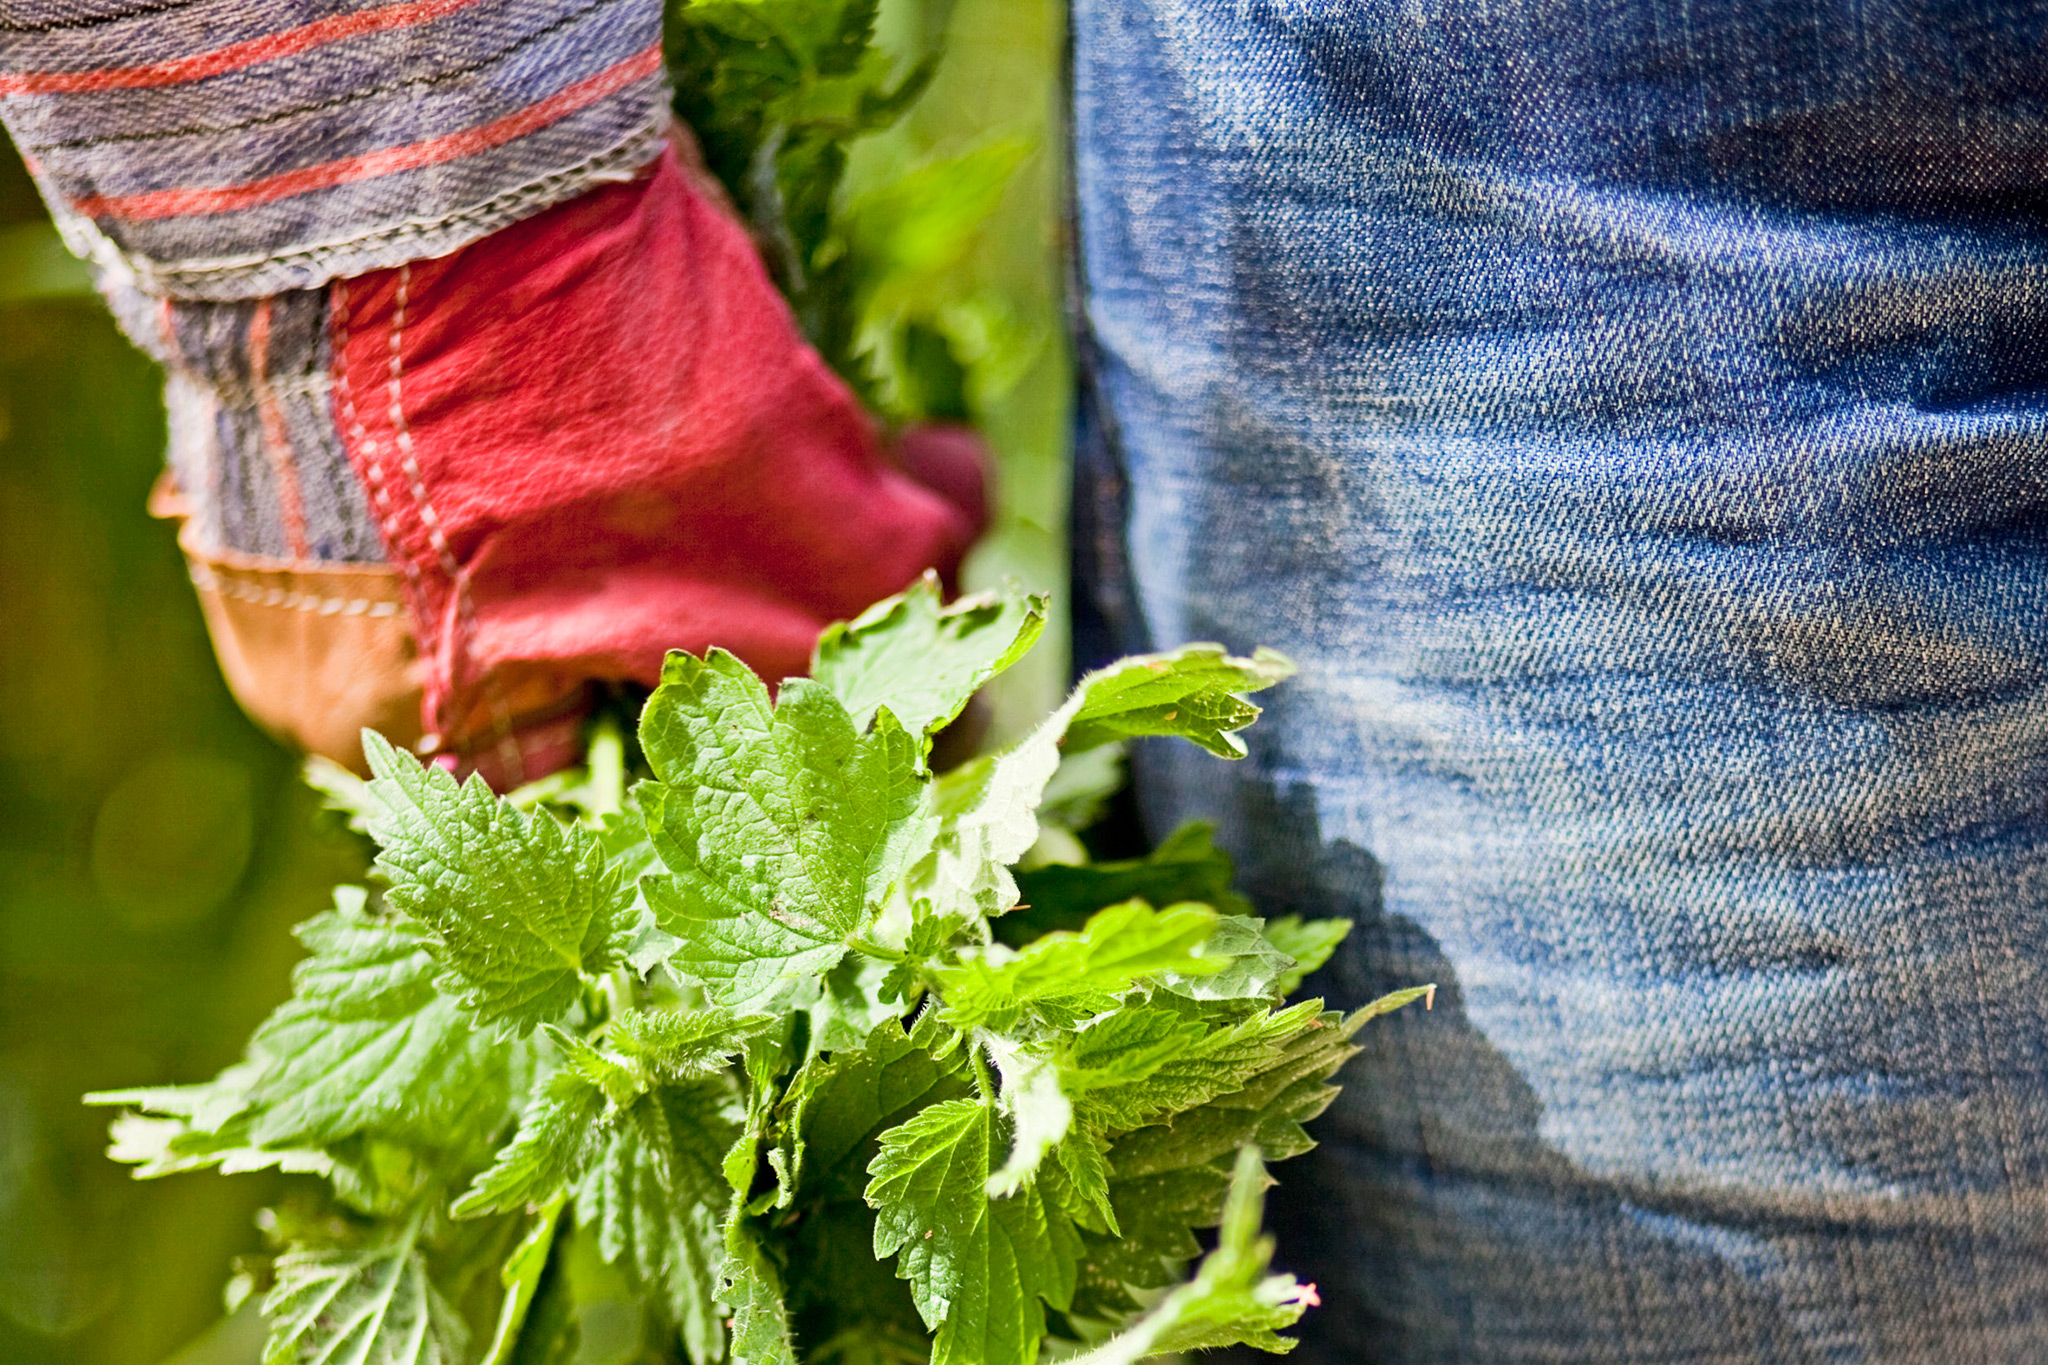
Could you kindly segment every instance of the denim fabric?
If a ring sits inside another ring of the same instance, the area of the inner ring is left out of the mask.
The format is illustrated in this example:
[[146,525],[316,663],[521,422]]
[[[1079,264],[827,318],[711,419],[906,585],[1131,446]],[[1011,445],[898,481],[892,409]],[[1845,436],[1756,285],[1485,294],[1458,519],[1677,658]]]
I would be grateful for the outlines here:
[[1080,488],[1099,603],[1123,645],[1208,638],[1281,647],[1300,661],[1237,768],[1171,749],[1140,756],[1148,819],[1218,816],[1266,910],[1352,915],[1360,927],[1313,987],[1348,1006],[1399,984],[1439,981],[1438,1006],[1370,1025],[1315,1154],[1276,1170],[1281,1258],[1322,1286],[1299,1359],[1319,1363],[2048,1362],[2048,220],[2048,7],[2039,0],[1075,0],[1076,166],[1093,412]]

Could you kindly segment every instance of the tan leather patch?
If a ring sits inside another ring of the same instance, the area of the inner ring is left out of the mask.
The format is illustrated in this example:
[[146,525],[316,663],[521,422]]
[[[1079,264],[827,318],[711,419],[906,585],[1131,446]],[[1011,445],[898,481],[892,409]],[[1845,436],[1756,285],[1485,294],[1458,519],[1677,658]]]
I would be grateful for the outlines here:
[[555,668],[513,665],[497,671],[456,734],[423,736],[421,663],[400,572],[387,565],[297,563],[204,548],[194,533],[183,497],[165,476],[149,497],[150,514],[179,523],[179,540],[224,676],[242,708],[272,735],[301,750],[321,754],[367,776],[359,732],[366,726],[423,756],[447,755],[458,775],[477,771],[502,791],[572,763],[580,756],[582,719],[590,707],[586,680]]
[[203,548],[198,544],[178,493],[161,481],[149,501],[152,514],[179,521],[179,539],[224,676],[240,704],[264,729],[293,746],[330,757],[359,772],[366,772],[359,734],[363,727],[375,728],[399,745],[412,747],[422,734],[418,655],[399,572],[386,565],[307,565]]

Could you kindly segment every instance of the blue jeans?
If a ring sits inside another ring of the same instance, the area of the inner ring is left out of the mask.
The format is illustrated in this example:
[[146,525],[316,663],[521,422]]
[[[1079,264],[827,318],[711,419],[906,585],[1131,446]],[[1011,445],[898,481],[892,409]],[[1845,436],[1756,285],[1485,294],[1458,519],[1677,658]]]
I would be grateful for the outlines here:
[[1203,639],[1281,647],[1301,662],[1235,768],[1182,748],[1141,755],[1147,819],[1217,818],[1266,911],[1352,915],[1359,928],[1312,987],[1349,1006],[1396,985],[1439,981],[1437,1006],[1370,1025],[1313,1154],[1276,1171],[1281,1260],[1322,1287],[1299,1360],[1416,1364],[2048,1361],[2048,157],[2048,2],[2033,0],[1075,0],[1076,167],[1088,363],[1077,538],[1103,648]]

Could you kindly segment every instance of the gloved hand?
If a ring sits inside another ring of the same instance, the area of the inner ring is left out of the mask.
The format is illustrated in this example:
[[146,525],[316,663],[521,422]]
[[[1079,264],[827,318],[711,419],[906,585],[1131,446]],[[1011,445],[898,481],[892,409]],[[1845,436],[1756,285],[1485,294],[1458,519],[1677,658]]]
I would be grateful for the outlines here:
[[[332,421],[387,565],[286,562],[208,549],[189,525],[183,538],[228,678],[258,720],[310,749],[359,767],[358,727],[368,724],[502,788],[573,762],[592,680],[656,681],[666,649],[726,647],[771,679],[804,671],[817,632],[934,568],[949,576],[986,519],[979,440],[958,428],[909,433],[895,450],[799,333],[741,226],[711,202],[670,150],[629,182],[600,187],[447,255],[332,283],[326,327]],[[318,489],[286,489],[307,467],[287,459],[273,469],[285,521],[318,519]]]

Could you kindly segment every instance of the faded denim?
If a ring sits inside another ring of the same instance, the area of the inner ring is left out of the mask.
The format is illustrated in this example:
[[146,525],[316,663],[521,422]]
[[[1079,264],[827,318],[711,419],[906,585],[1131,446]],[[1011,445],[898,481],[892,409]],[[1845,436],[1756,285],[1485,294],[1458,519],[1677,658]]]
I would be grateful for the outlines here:
[[1352,914],[1360,928],[1316,986],[1344,1005],[1411,981],[1440,981],[1437,1007],[1372,1025],[1315,1154],[1277,1170],[1282,1258],[1322,1287],[1299,1360],[1413,1365],[2048,1361],[2048,220],[2048,3],[1711,0],[1075,0],[1076,194],[1089,373],[1076,537],[1105,648],[1208,638],[1281,647],[1301,662],[1236,768],[1166,748],[1141,756],[1148,819],[1218,818],[1267,910]]

